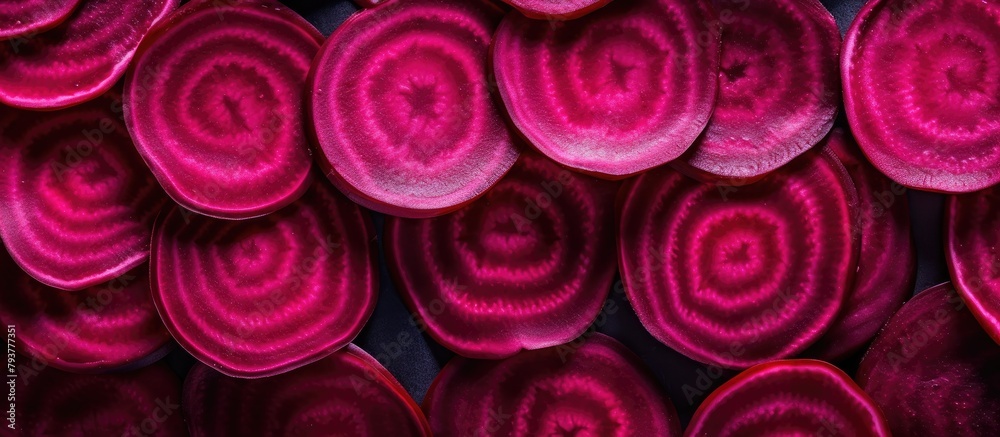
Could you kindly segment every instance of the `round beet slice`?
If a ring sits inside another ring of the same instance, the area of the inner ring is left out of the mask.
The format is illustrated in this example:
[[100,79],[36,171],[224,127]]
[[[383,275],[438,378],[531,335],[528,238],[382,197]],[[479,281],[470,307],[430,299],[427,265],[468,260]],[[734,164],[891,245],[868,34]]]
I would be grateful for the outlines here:
[[861,362],[856,380],[882,409],[894,434],[902,436],[1000,435],[1000,348],[981,327],[949,282],[925,290],[905,304],[892,318],[876,339]]
[[565,20],[578,18],[602,7],[609,3],[612,0],[502,0],[506,3],[514,7],[522,14],[530,18],[545,20]]
[[29,354],[47,365],[72,372],[85,373],[96,373],[142,367],[161,358],[174,346],[151,300],[148,267],[144,265],[104,284],[81,291],[70,293],[43,285],[21,271],[5,253],[0,253],[0,275],[7,280],[0,298],[0,323],[17,328],[17,346],[20,352]]
[[0,45],[0,102],[11,106],[32,109],[54,109],[72,106],[99,96],[110,89],[124,73],[139,43],[152,26],[177,6],[179,0],[134,0],[126,2],[115,0],[83,0],[82,4],[58,27],[35,36],[13,39]]
[[360,331],[374,309],[378,291],[375,269],[374,231],[368,214],[325,183],[317,182],[295,203],[273,214],[252,220],[234,221],[214,219],[174,208],[159,219],[153,237],[151,268],[153,299],[170,333],[194,357],[228,375],[239,377],[263,377],[281,373],[320,359],[349,343]]
[[947,247],[947,257],[952,277],[956,288],[989,335],[1000,344],[1000,235],[996,234],[1000,226],[1000,185],[973,193],[952,196],[948,202],[946,241]]
[[837,368],[825,362],[813,360],[781,360],[757,365],[744,371],[711,393],[699,407],[685,432],[686,436],[712,436],[717,437],[763,435],[804,435],[891,436],[889,428],[879,408],[847,375]]
[[828,332],[804,354],[828,361],[838,361],[857,351],[873,339],[880,329],[912,293],[916,270],[916,255],[910,231],[909,206],[905,188],[887,178],[868,162],[846,129],[835,128],[822,144],[831,149],[845,166],[859,193],[859,202],[854,221],[854,233],[861,238],[861,250],[854,286],[840,314]]
[[679,419],[669,398],[658,389],[658,385],[638,357],[617,341],[603,334],[595,333],[567,344],[538,350],[524,351],[504,360],[494,361],[454,357],[443,369],[434,381],[425,398],[423,406],[435,435],[441,437],[482,435],[525,436],[681,436]]
[[17,426],[23,436],[140,436],[179,437],[188,435],[180,409],[181,381],[165,363],[157,363],[132,372],[101,375],[86,375],[67,373],[19,357],[16,380]]
[[616,184],[573,173],[534,153],[525,153],[505,177],[481,199],[454,213],[430,219],[387,218],[386,252],[388,263],[405,300],[435,340],[464,356],[476,358],[504,358],[524,349],[537,349],[565,343],[581,335],[600,312],[616,273],[614,218]]
[[[0,0],[0,40],[14,38],[33,38],[39,33],[51,29],[69,17],[82,0]],[[23,41],[14,41],[15,44]]]
[[336,435],[367,436],[431,436],[429,426],[419,408],[393,376],[372,357],[355,345],[349,345],[330,356],[304,367],[274,377],[258,379],[241,379],[228,377],[203,365],[196,365],[189,373],[184,384],[183,408],[193,437],[230,436],[243,435],[321,437]]
[[107,282],[142,264],[149,257],[149,241],[155,216],[168,200],[136,152],[121,118],[121,95],[113,89],[98,98],[65,110],[50,112],[27,111],[0,107],[0,185],[0,235],[14,260],[28,273],[46,285],[67,290],[80,290]]
[[852,287],[860,245],[852,230],[852,219],[857,202],[856,190],[843,166],[830,151],[810,151],[753,185],[731,186],[700,183],[668,168],[658,168],[628,182],[620,194],[619,237],[620,264],[627,294],[643,325],[655,338],[695,360],[728,368],[744,368],[767,361],[795,356],[820,338],[832,325]]
[[487,64],[488,48],[503,12],[490,2],[474,0],[410,0],[392,2],[356,14],[334,32],[315,61],[311,74],[311,113],[320,162],[330,180],[353,200],[373,210],[404,217],[424,218],[454,211],[489,190],[514,163],[519,153],[496,102],[492,99]]
[[126,85],[126,121],[138,149],[167,193],[183,207],[208,216],[230,219],[246,219],[274,212],[297,199],[310,185],[311,156],[304,124],[304,94],[309,67],[322,41],[322,35],[305,20],[286,7],[269,0],[233,0],[221,5],[217,1],[199,0],[184,6],[160,25],[143,41],[134,67],[128,73]]
[[785,164],[818,143],[831,129],[840,104],[839,63],[840,33],[832,15],[818,0],[776,0],[769,1],[713,0],[722,20],[722,53],[719,80],[719,95],[714,112],[705,130],[682,160],[677,161],[679,168],[707,179],[726,178],[754,179]]
[[718,78],[720,49],[718,21],[708,0],[630,0],[614,2],[582,18],[554,25],[547,21],[530,19],[517,12],[508,13],[495,35],[492,58],[500,95],[515,126],[542,153],[568,167],[605,178],[621,179],[673,160],[690,147],[706,125],[714,107]]
[[1000,183],[1000,121],[1000,102],[996,99],[1000,86],[1000,2],[975,0],[938,1],[922,0],[874,0],[867,3],[854,21],[845,38],[842,59],[842,74],[846,112],[861,148],[879,170],[901,184],[918,189],[945,192],[970,192]]

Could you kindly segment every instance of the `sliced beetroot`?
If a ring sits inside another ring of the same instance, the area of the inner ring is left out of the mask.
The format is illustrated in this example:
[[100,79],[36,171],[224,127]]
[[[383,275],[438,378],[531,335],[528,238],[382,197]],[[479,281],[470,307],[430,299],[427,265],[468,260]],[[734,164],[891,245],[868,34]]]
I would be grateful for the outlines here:
[[168,200],[136,152],[121,118],[121,96],[113,90],[95,99],[75,107],[53,112],[26,111],[0,107],[0,204],[0,234],[14,260],[28,273],[46,285],[67,290],[79,290],[107,282],[142,264],[149,256],[149,240],[155,216]]
[[858,383],[882,409],[894,434],[901,436],[929,436],[1000,435],[1000,346],[993,342],[966,307],[962,299],[948,282],[921,292],[902,307],[883,329],[862,360],[857,377]]
[[193,437],[236,436],[274,436],[325,437],[334,435],[367,436],[430,436],[429,426],[418,406],[389,372],[372,357],[354,345],[349,346],[317,362],[281,375],[259,379],[240,379],[228,377],[203,365],[197,365],[190,371],[184,384],[183,408]]
[[67,373],[19,357],[16,382],[16,427],[20,429],[19,436],[137,436],[182,437],[188,435],[180,409],[181,381],[165,363],[157,363],[133,372],[102,375],[86,375]]
[[951,197],[948,202],[946,241],[947,247],[947,257],[952,277],[956,288],[986,331],[996,342],[1000,344],[1000,236],[997,231],[1000,227],[1000,185],[985,190]]
[[502,0],[506,3],[512,6],[525,16],[536,19],[559,20],[566,20],[580,17],[596,10],[608,4],[612,0]]
[[194,214],[179,208],[172,209],[159,219],[154,233],[151,260],[153,299],[170,333],[193,356],[223,373],[238,377],[260,377],[278,374],[320,359],[349,343],[359,332],[373,311],[378,289],[375,268],[374,232],[368,214],[326,184],[316,182],[299,201],[275,213],[256,219],[241,221],[220,220]]
[[669,398],[659,390],[658,385],[638,357],[617,341],[602,334],[595,333],[588,338],[581,338],[567,344],[539,350],[525,351],[501,361],[477,360],[461,357],[454,357],[435,379],[425,398],[423,407],[436,437],[489,435],[517,437],[526,436],[681,436],[679,419]]
[[614,202],[617,184],[573,173],[534,153],[524,154],[507,175],[481,199],[457,212],[432,219],[386,219],[386,259],[404,298],[433,338],[455,352],[473,358],[504,358],[524,349],[537,349],[565,343],[581,335],[600,312],[615,276]]
[[695,360],[728,368],[745,368],[755,364],[796,355],[818,340],[832,325],[852,286],[859,245],[852,231],[852,219],[857,202],[856,192],[844,167],[830,151],[810,151],[756,183],[739,187],[699,183],[667,168],[658,168],[628,182],[619,195],[619,258],[627,294],[645,328],[660,341]]
[[487,64],[488,50],[493,33],[502,16],[502,11],[490,2],[474,0],[411,0],[391,2],[356,14],[333,33],[315,61],[311,74],[311,116],[318,145],[319,161],[332,182],[353,200],[373,210],[406,217],[430,217],[453,211],[477,198],[498,181],[515,161],[519,153],[491,94]]
[[1000,91],[1000,20],[1000,4],[994,1],[962,0],[943,2],[904,0],[874,0],[867,3],[854,21],[845,38],[842,59],[842,74],[846,112],[861,147],[878,169],[901,184],[918,189],[946,192],[970,192],[1000,183],[1000,102],[995,98]]
[[704,132],[677,165],[694,174],[703,174],[707,179],[724,178],[756,178],[785,164],[818,143],[831,129],[840,104],[839,63],[840,34],[833,17],[818,0],[773,0],[769,1],[713,0],[718,11],[726,11],[722,16],[722,53],[719,80],[719,95],[714,112]]
[[711,393],[699,407],[685,432],[686,436],[711,436],[715,437],[769,435],[808,435],[891,436],[885,419],[877,406],[845,373],[828,363],[812,360],[782,360],[757,365],[741,373]]
[[491,54],[500,94],[515,127],[542,153],[568,167],[605,178],[618,179],[647,170],[676,158],[692,144],[704,128],[712,112],[716,95],[720,48],[718,22],[708,0],[631,0],[614,2],[580,19],[554,25],[547,21],[530,19],[517,12],[509,13],[498,29]]
[[124,73],[140,41],[153,25],[177,6],[179,0],[137,0],[125,2],[117,0],[83,0],[82,4],[59,26],[41,34],[15,39],[0,45],[0,102],[11,106],[32,109],[53,109],[71,106],[94,98],[109,90]]
[[872,166],[864,157],[848,131],[836,127],[823,142],[824,146],[830,148],[844,164],[858,191],[859,202],[854,221],[854,233],[861,238],[861,250],[854,286],[840,314],[828,332],[804,354],[828,361],[840,360],[857,351],[875,337],[879,330],[912,293],[916,267],[916,255],[910,231],[909,206],[905,188],[893,182]]
[[39,33],[51,29],[69,17],[82,0],[0,0],[0,40],[14,38],[33,38]]
[[162,23],[144,40],[126,83],[126,121],[138,149],[167,193],[183,207],[202,214],[226,219],[245,219],[271,213],[294,201],[309,187],[311,159],[304,123],[304,92],[309,67],[322,41],[322,35],[305,20],[286,7],[269,0],[232,0],[220,5],[218,1],[202,0],[187,4]]

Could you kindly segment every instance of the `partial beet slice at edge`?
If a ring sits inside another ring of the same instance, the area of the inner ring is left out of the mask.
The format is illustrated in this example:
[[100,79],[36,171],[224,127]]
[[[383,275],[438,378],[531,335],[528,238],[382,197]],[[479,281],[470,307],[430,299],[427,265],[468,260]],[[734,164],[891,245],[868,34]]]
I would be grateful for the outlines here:
[[506,3],[514,7],[522,14],[530,18],[545,20],[567,20],[581,17],[598,9],[610,3],[613,0],[502,0]]
[[996,233],[1000,226],[1000,185],[977,192],[951,196],[947,202],[946,225],[946,253],[950,271],[956,288],[984,329],[996,342],[1000,344],[1000,236]]
[[18,39],[12,44],[20,44],[42,32],[56,26],[71,15],[75,8],[80,4],[82,0],[1,0],[0,5],[0,40],[9,39]]

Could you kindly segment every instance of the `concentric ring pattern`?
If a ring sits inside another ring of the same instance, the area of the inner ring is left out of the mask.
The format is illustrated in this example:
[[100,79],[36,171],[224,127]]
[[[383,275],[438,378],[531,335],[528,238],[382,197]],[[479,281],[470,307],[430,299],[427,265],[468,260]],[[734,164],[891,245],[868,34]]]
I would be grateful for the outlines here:
[[857,194],[842,164],[828,151],[810,151],[755,184],[736,186],[700,183],[666,168],[656,169],[628,182],[620,194],[619,239],[620,264],[627,294],[645,328],[658,340],[696,360],[729,368],[744,368],[767,361],[795,356],[817,340],[832,325],[851,289],[860,245],[851,228]]
[[302,198],[280,211],[257,219],[238,221],[211,219],[176,207],[161,217],[154,232],[151,265],[154,301],[170,333],[194,357],[225,374],[238,377],[263,377],[281,373],[320,359],[349,343],[360,331],[374,309],[378,289],[375,268],[374,232],[368,214],[325,183],[316,182]]
[[50,29],[69,17],[82,0],[0,0],[0,40],[9,39],[26,39],[31,38],[44,31]]
[[947,192],[970,192],[1000,183],[1000,102],[996,97],[1000,92],[1000,3],[996,0],[878,0],[868,2],[855,20],[845,39],[842,70],[846,111],[860,146],[878,169],[901,184],[918,189]]
[[636,355],[615,340],[597,332],[566,344],[541,350],[525,351],[501,361],[475,360],[462,357],[454,357],[436,378],[425,398],[423,406],[435,435],[441,437],[480,435],[498,435],[518,437],[564,435],[617,437],[634,436],[681,436],[680,423],[670,399],[657,389],[658,385]]
[[541,152],[563,165],[605,178],[620,179],[673,160],[690,147],[706,125],[714,107],[718,79],[720,48],[718,22],[710,3],[705,0],[618,0],[584,17],[561,23],[527,18],[519,13],[509,13],[497,30],[492,55],[499,93],[515,126]]
[[582,334],[602,308],[615,275],[614,204],[618,184],[572,173],[536,153],[525,153],[505,177],[482,198],[455,213],[428,219],[386,218],[386,251],[388,265],[404,298],[433,338],[455,352],[473,358],[503,358],[525,349],[537,349],[567,342]]
[[404,217],[430,217],[453,211],[484,193],[513,165],[519,153],[491,95],[492,85],[487,75],[487,51],[502,13],[494,4],[472,0],[412,0],[404,2],[393,2],[356,14],[333,33],[317,58],[311,74],[311,114],[319,149],[319,160],[332,182],[353,200],[373,210]]
[[13,259],[28,273],[46,285],[67,290],[79,290],[109,281],[140,265],[148,258],[149,240],[155,216],[168,200],[136,152],[121,119],[121,98],[117,91],[110,91],[101,97],[71,108],[54,112],[39,112],[0,108],[0,164],[4,170],[0,176],[0,235]]
[[992,338],[1000,344],[1000,236],[997,231],[1000,227],[1000,187],[993,187],[973,193],[951,196],[947,205],[946,253],[952,277],[956,288],[968,304],[972,312]]
[[183,410],[190,423],[191,437],[238,436],[245,435],[319,437],[338,435],[381,437],[431,436],[429,427],[418,406],[388,371],[369,355],[352,344],[330,356],[304,367],[273,377],[261,379],[240,379],[228,377],[202,365],[195,365],[185,380]]
[[151,33],[140,48],[135,66],[130,70],[126,85],[126,121],[139,151],[169,195],[182,206],[201,214],[228,219],[244,219],[271,213],[299,198],[309,185],[311,159],[303,119],[305,83],[309,69],[323,36],[300,16],[281,4],[267,0],[243,0],[224,3],[204,1],[187,4]]

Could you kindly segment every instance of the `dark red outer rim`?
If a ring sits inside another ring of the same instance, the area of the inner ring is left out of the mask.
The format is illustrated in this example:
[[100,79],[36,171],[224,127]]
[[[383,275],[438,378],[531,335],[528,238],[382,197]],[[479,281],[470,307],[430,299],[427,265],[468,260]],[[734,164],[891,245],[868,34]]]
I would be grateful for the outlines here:
[[[980,302],[980,298],[974,295],[968,291],[968,285],[963,281],[964,276],[960,275],[955,262],[956,254],[954,228],[955,217],[958,207],[958,199],[956,195],[952,195],[947,198],[944,221],[944,229],[945,255],[949,274],[952,279],[951,285],[962,298],[968,308],[987,334],[1000,345],[1000,324],[993,324],[989,319],[991,318]],[[944,283],[927,289],[929,290],[940,288],[950,283]],[[1000,314],[991,317],[1000,319]]]
[[539,11],[526,8],[521,8],[513,4],[507,0],[502,0],[523,15],[529,18],[540,20],[570,20],[582,17],[599,9],[609,4],[612,0],[598,0],[583,8],[572,12],[560,14],[550,14]]
[[23,29],[22,32],[4,35],[0,35],[0,41],[4,41],[12,39],[25,38],[30,38],[36,34],[46,32],[55,28],[60,25],[75,12],[78,10],[84,1],[82,0],[70,0],[76,4],[72,7],[65,10],[63,14],[56,17],[52,21],[45,22],[40,25],[36,24],[32,26],[28,26]]

